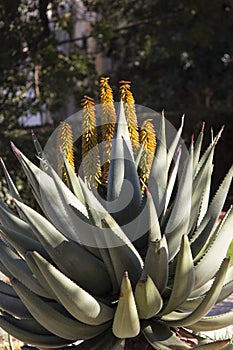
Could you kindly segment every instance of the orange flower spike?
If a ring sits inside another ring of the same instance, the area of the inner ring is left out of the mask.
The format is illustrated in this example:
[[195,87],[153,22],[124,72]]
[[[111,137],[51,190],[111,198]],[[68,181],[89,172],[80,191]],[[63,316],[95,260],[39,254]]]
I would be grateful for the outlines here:
[[58,171],[62,171],[62,176],[64,181],[66,181],[66,179],[63,162],[63,158],[61,152],[64,154],[74,171],[75,170],[74,159],[73,139],[73,135],[71,125],[65,121],[62,121],[59,126],[58,129],[57,139],[58,155]]
[[137,117],[136,112],[135,103],[130,87],[131,82],[129,81],[120,81],[120,89],[121,97],[124,107],[124,109],[128,126],[130,137],[132,144],[134,153],[136,154],[138,150],[139,146],[139,137],[138,130]]
[[142,188],[142,192],[144,192],[144,186],[143,184],[147,184],[152,164],[156,147],[156,139],[154,127],[151,121],[152,120],[145,120],[142,125],[140,129],[139,138],[140,144],[144,144],[142,155],[140,159],[139,166],[139,176],[142,181]]
[[114,106],[114,102],[112,90],[109,84],[109,78],[102,77],[100,80],[100,94],[102,110],[102,138],[104,142],[104,152],[103,157],[104,163],[103,176],[103,180],[102,178],[103,183],[107,183],[108,174],[110,161],[110,157],[112,144],[116,120],[116,114]]
[[98,147],[98,139],[96,121],[95,113],[94,100],[88,96],[84,96],[82,103],[82,110],[83,114],[82,125],[82,160],[83,170],[86,177],[89,183],[93,186],[97,187],[99,180],[100,182],[101,174],[100,159]]

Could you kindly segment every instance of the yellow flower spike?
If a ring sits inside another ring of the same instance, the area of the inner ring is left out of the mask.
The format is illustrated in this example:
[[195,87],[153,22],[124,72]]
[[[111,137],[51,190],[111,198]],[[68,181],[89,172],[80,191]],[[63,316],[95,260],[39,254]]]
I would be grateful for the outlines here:
[[75,170],[74,159],[73,138],[72,128],[70,124],[65,121],[62,121],[59,126],[58,129],[57,139],[58,155],[58,169],[62,171],[62,176],[64,181],[66,181],[66,179],[63,162],[63,158],[61,152],[62,152],[67,159],[73,170]]
[[120,90],[122,102],[123,102],[126,119],[128,126],[130,137],[132,143],[134,154],[136,154],[138,150],[139,146],[139,139],[138,128],[136,111],[135,107],[135,103],[130,87],[131,82],[129,81],[123,81],[123,80],[119,82],[120,84]]
[[100,181],[101,175],[100,159],[98,147],[98,139],[96,121],[95,113],[94,100],[88,96],[84,96],[82,103],[82,110],[83,114],[82,125],[82,161],[84,174],[90,184],[96,187]]
[[156,137],[154,127],[150,119],[144,121],[140,129],[139,136],[139,140],[140,144],[144,144],[143,151],[140,159],[139,166],[139,176],[142,181],[142,192],[144,192],[145,188],[144,184],[147,184],[154,156],[154,155],[156,148]]
[[101,77],[100,82],[100,94],[102,110],[102,139],[104,142],[104,152],[103,156],[104,162],[104,166],[102,180],[103,184],[107,184],[108,175],[112,142],[116,120],[116,114],[114,106],[114,102],[112,90],[109,84],[109,77]]

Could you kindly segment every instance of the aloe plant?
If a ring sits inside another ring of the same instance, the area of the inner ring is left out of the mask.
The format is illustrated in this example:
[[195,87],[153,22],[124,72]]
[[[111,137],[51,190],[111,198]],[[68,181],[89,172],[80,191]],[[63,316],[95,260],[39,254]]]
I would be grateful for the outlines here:
[[82,164],[80,169],[75,169],[72,138],[72,126],[64,121],[58,129],[57,158],[61,176],[54,169],[33,133],[33,139],[40,162],[40,166],[35,165],[13,144],[13,150],[25,173],[33,194],[41,209],[40,213],[25,204],[14,184],[3,162],[3,167],[10,191],[16,205],[17,213],[0,201],[0,269],[6,278],[0,282],[0,327],[23,342],[41,348],[70,348],[79,350],[162,349],[232,349],[227,340],[211,342],[199,336],[197,332],[220,329],[233,323],[233,311],[216,316],[207,316],[212,307],[230,295],[233,290],[233,267],[229,267],[229,260],[225,255],[232,239],[233,211],[231,207],[219,223],[218,221],[232,180],[233,166],[228,172],[214,197],[209,200],[214,151],[222,131],[214,138],[205,152],[201,155],[204,130],[202,129],[196,142],[192,141],[189,152],[182,158],[186,148],[179,144],[183,123],[172,141],[168,144],[164,113],[162,113],[160,132],[155,136],[153,121],[147,120],[138,126],[135,104],[129,82],[122,81],[120,90],[122,99],[119,112],[115,110],[112,93],[107,78],[101,78],[102,124],[101,137],[104,142],[102,166],[99,148],[99,134],[95,117],[95,107],[92,99],[85,97],[83,101]]

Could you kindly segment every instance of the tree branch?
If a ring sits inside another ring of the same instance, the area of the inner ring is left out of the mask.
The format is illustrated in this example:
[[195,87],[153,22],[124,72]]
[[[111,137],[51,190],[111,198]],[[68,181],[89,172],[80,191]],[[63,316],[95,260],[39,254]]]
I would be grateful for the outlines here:
[[50,33],[49,22],[47,14],[47,9],[50,2],[49,0],[39,0],[39,12],[40,18],[43,28],[43,35],[46,37],[48,37]]
[[43,29],[41,33],[35,37],[29,46],[30,48],[30,50],[37,50],[38,46],[39,43],[46,38],[49,37],[50,33],[49,22],[47,14],[47,9],[50,2],[50,0],[39,0],[39,16],[42,26]]
[[[176,15],[178,11],[174,12],[175,13],[168,14],[164,16],[160,17],[153,17],[152,19],[148,19],[132,23],[125,26],[120,27],[113,30],[114,33],[116,33],[129,30],[135,28],[136,28],[142,25],[147,25],[156,21],[156,19],[161,20],[159,21],[164,20],[169,18],[173,18]],[[94,34],[91,34],[87,35],[83,35],[83,36],[70,39],[63,40],[58,42],[59,45],[67,44],[69,43],[86,40],[95,36]]]

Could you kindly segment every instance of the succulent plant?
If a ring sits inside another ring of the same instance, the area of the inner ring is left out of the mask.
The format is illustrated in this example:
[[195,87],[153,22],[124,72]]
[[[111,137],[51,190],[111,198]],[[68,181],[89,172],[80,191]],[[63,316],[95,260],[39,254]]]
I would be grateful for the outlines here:
[[[210,341],[199,336],[198,332],[223,328],[233,323],[233,311],[216,316],[207,316],[214,305],[229,296],[233,291],[233,267],[229,267],[229,259],[225,257],[233,235],[233,209],[229,209],[222,219],[218,221],[231,183],[233,171],[231,167],[212,200],[209,201],[214,151],[222,130],[217,135],[202,155],[203,128],[195,142],[191,142],[190,151],[185,153],[185,146],[179,143],[183,125],[168,143],[164,112],[161,116],[160,129],[156,136],[152,120],[145,120],[139,128],[137,124],[136,110],[129,82],[122,81],[120,90],[122,98],[118,114],[114,107],[112,93],[107,78],[101,78],[102,128],[98,130],[95,117],[95,107],[92,99],[85,97],[83,101],[83,125],[81,150],[77,149],[78,155],[82,150],[82,164],[76,173],[72,141],[72,128],[68,122],[63,122],[58,131],[57,158],[61,175],[52,167],[34,134],[33,138],[41,165],[36,165],[12,144],[13,150],[25,173],[33,194],[40,207],[39,212],[24,203],[2,161],[3,167],[10,191],[16,206],[17,213],[0,201],[0,269],[6,278],[0,281],[0,327],[21,341],[39,348],[70,348],[80,350],[157,349],[208,349],[233,348],[227,341]],[[102,161],[99,151],[99,136],[104,144]]]

